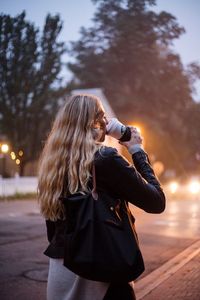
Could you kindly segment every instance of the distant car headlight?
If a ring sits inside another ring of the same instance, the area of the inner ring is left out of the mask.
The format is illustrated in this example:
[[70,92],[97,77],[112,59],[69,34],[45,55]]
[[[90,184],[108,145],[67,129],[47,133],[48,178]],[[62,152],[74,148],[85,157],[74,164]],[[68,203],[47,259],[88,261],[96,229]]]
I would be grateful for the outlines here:
[[169,185],[170,192],[173,194],[177,192],[179,185],[178,183],[174,181],[175,182],[171,182]]
[[190,182],[188,187],[190,192],[193,194],[198,194],[196,193],[200,192],[200,183],[196,180],[194,180]]

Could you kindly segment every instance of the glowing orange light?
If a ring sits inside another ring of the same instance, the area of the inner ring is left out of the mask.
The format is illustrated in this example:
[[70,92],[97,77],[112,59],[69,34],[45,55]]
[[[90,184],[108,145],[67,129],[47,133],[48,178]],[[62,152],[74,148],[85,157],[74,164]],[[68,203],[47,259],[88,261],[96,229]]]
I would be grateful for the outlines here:
[[9,151],[9,147],[8,144],[3,144],[2,143],[1,148],[2,153],[7,153]]
[[23,156],[23,151],[21,149],[19,152],[19,156]]
[[11,155],[11,159],[14,160],[16,159],[16,156],[14,152],[13,151],[9,154]]
[[18,159],[16,159],[16,164],[19,165],[20,164],[20,160]]
[[171,182],[169,188],[170,186],[170,190],[172,194],[176,193],[179,185],[178,184],[177,182]]
[[197,181],[191,181],[189,185],[189,189],[192,194],[195,194],[199,193],[200,189],[200,183]]

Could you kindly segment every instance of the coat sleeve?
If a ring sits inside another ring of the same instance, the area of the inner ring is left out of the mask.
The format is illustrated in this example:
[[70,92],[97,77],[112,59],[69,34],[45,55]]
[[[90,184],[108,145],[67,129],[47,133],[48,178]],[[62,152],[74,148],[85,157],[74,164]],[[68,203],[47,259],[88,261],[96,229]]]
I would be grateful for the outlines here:
[[47,234],[47,238],[49,242],[50,243],[55,233],[55,222],[54,222],[50,220],[46,220],[46,226]]
[[165,207],[165,196],[158,180],[155,175],[148,158],[148,155],[142,150],[133,154],[132,158],[135,165],[130,165],[123,157],[119,155],[116,149],[113,149],[109,156],[104,160],[105,164],[104,168],[104,173],[105,179],[107,183],[108,190],[113,191],[116,196],[122,199],[126,200],[140,208],[149,213],[160,213],[164,211]]

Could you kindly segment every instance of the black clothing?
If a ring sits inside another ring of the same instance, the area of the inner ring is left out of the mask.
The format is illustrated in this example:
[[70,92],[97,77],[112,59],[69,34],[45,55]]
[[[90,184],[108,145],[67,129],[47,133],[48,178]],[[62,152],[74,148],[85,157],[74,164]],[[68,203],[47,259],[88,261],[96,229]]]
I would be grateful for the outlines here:
[[105,296],[104,296],[103,300],[136,300],[134,291],[132,287],[131,287],[129,283],[116,283],[118,284],[111,283],[107,291]]
[[[94,161],[95,167],[97,191],[105,191],[114,198],[124,200],[129,202],[149,213],[160,213],[164,211],[165,207],[165,197],[163,192],[151,166],[147,154],[142,150],[132,155],[134,166],[129,164],[123,157],[119,155],[116,149],[109,147],[103,147],[102,149],[96,152]],[[44,254],[52,258],[63,258],[64,242],[64,235],[65,221],[59,220],[55,222],[48,220],[46,222],[48,239],[50,243]],[[90,181],[89,186],[91,187],[92,183]]]

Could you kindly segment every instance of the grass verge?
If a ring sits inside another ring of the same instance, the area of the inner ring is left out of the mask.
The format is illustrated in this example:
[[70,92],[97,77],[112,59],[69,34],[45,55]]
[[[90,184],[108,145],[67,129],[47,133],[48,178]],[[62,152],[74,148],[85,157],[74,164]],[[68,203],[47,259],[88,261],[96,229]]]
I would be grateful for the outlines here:
[[7,196],[0,196],[0,201],[19,200],[32,200],[37,198],[37,194],[35,193],[15,193],[15,194]]

